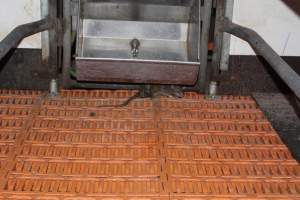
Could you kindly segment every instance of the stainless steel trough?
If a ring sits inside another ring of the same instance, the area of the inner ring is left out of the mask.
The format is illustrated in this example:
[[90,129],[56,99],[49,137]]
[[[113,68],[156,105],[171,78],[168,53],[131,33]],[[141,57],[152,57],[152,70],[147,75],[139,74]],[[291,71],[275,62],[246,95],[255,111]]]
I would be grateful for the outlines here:
[[155,1],[151,0],[86,0],[80,2],[80,10],[78,18],[76,66],[77,80],[82,81],[102,82],[137,83],[172,84],[193,85],[197,80],[200,64],[199,60],[200,42],[200,4],[199,0],[182,0],[178,1],[174,0],[170,1],[159,0]]

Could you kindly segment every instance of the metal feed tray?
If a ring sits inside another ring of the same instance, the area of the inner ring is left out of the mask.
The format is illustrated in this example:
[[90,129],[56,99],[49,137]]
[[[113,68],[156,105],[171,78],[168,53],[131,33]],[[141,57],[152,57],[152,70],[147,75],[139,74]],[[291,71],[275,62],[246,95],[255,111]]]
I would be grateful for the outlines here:
[[85,1],[81,2],[81,10],[77,35],[77,51],[76,64],[77,80],[82,81],[109,82],[151,83],[192,85],[196,82],[200,65],[199,60],[200,30],[199,21],[199,1],[183,1],[171,4],[164,1],[148,3],[151,1],[116,1],[109,1]]

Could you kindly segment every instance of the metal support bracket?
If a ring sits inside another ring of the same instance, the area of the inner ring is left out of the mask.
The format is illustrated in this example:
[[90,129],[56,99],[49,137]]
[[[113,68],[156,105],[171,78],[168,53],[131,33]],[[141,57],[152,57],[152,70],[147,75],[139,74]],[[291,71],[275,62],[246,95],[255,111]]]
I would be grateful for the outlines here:
[[34,34],[47,30],[51,29],[53,26],[53,24],[49,18],[45,18],[45,19],[30,23],[21,25],[17,27],[6,36],[0,43],[0,60],[2,60],[11,49],[16,48],[23,39]]
[[300,100],[300,76],[284,61],[258,33],[253,30],[233,23],[227,18],[222,18],[221,25],[218,31],[228,33],[248,42],[253,49],[257,54],[261,56],[269,63],[272,68],[281,78],[289,87]]

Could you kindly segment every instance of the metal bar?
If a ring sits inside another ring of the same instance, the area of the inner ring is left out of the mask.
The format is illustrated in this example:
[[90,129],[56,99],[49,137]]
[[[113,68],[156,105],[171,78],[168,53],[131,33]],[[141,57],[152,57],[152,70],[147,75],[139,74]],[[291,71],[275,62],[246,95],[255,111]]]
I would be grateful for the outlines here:
[[[46,31],[42,33],[41,37],[42,53],[42,57],[43,63],[47,63],[45,64],[49,65],[50,48],[49,35],[49,31]],[[49,1],[47,0],[41,0],[40,3],[41,10],[41,14],[42,18],[49,16]]]
[[[220,70],[223,71],[228,71],[229,69],[229,65],[230,49],[231,39],[231,35],[227,33],[224,33],[222,40],[222,47],[220,65]],[[234,0],[226,0],[226,4],[224,9],[225,9],[224,13],[225,17],[229,18],[231,20],[233,16],[234,2]]]
[[46,17],[48,16],[51,21],[55,22],[53,27],[51,30],[43,32],[42,35],[42,57],[44,66],[47,66],[53,75],[54,77],[56,73],[57,73],[60,66],[58,50],[59,50],[58,45],[59,38],[57,37],[60,30],[60,23],[58,15],[58,1],[50,0],[41,0],[41,13],[42,17]]
[[225,18],[222,20],[222,24],[219,31],[229,33],[235,36],[248,42],[257,54],[263,57],[270,65],[273,69],[289,87],[300,100],[300,76],[281,58],[265,41],[260,35],[253,30],[233,23],[229,19]]
[[128,90],[138,90],[140,89],[142,84],[138,85],[134,84],[130,85],[131,84],[108,84],[94,83],[82,82],[72,81],[70,85],[70,88],[80,89],[84,89],[88,88],[93,89],[100,89],[117,90],[123,90],[121,89]]
[[110,59],[106,60],[102,60],[84,59],[76,58],[76,78],[78,81],[99,82],[104,82],[111,83],[109,82],[124,83],[135,83],[158,84],[163,84],[194,85],[197,80],[197,74],[199,66],[197,64],[169,62],[163,62],[131,60],[112,60]]
[[64,23],[63,32],[64,30],[63,37],[63,66],[62,73],[63,71],[62,78],[64,80],[62,80],[64,88],[69,88],[70,86],[70,81],[71,61],[71,1],[69,0],[64,0],[63,3],[63,25]]
[[[138,90],[145,84],[114,84],[102,83],[84,82],[78,82],[75,80],[71,80],[69,88],[76,89],[88,89],[86,88],[93,89],[100,89],[117,90]],[[183,91],[186,92],[199,92],[199,89],[196,87],[182,87]]]
[[57,22],[55,27],[53,27],[53,29],[49,31],[49,41],[48,39],[49,45],[49,63],[48,63],[51,70],[52,71],[57,72],[59,67],[58,62],[58,40],[59,42],[58,34],[59,30],[58,27],[60,24],[58,17],[57,8],[58,10],[58,1],[48,0],[49,5],[48,10],[49,8],[49,17]]
[[219,31],[220,27],[222,24],[222,20],[225,16],[226,3],[227,1],[223,0],[225,1],[216,1],[216,18],[215,23],[214,42],[213,56],[212,63],[212,67],[210,72],[209,75],[211,79],[215,79],[215,78],[219,73],[221,62],[222,53],[223,45],[223,39],[224,33]]
[[205,90],[207,79],[207,73],[208,45],[209,36],[211,19],[212,1],[213,0],[205,0],[204,3],[204,7],[203,11],[205,11],[204,15],[202,15],[203,17],[203,19],[201,19],[203,23],[201,31],[201,40],[200,59],[200,68],[199,72],[198,79],[197,87],[199,88],[200,92],[204,92]]
[[4,38],[0,43],[0,60],[12,49],[17,47],[21,41],[25,38],[29,36],[46,30],[51,29],[53,24],[51,22],[49,18],[46,18],[39,21],[21,25],[17,27]]

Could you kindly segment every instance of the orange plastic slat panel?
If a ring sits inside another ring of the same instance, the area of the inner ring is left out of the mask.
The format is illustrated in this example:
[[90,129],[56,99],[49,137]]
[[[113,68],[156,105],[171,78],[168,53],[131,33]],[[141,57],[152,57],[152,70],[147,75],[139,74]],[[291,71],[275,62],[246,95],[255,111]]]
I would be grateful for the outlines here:
[[0,181],[4,186],[0,194],[0,199],[130,199],[156,200],[161,199],[191,200],[200,199],[248,199],[300,199],[300,167],[250,96],[223,96],[214,101],[210,101],[195,93],[186,93],[182,99],[165,98],[155,99],[139,99],[132,102],[127,106],[118,108],[108,107],[102,108],[103,105],[118,105],[136,93],[136,91],[80,90],[64,90],[55,98],[43,97],[43,101],[37,105],[42,96],[42,92],[34,91],[0,90],[0,168],[2,172],[7,172]]

